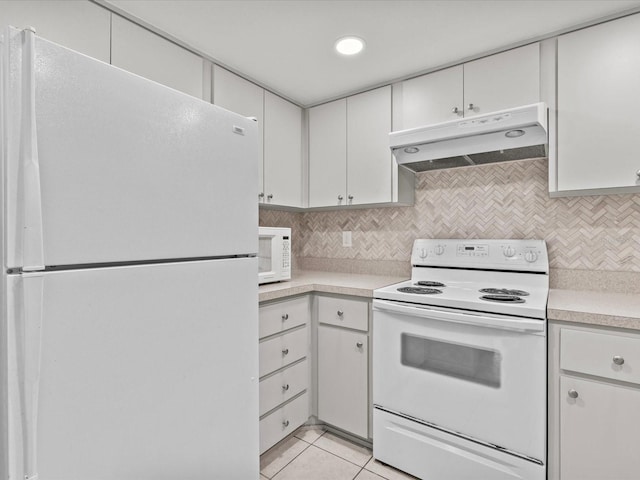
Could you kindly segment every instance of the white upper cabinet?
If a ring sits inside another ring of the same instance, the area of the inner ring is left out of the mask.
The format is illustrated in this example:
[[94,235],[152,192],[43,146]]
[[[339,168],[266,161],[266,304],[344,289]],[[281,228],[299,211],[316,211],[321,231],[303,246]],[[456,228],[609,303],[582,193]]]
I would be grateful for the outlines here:
[[257,186],[256,195],[264,194],[264,188],[263,184],[264,180],[263,163],[264,141],[264,89],[236,75],[221,67],[213,65],[213,103],[228,110],[235,112],[248,117],[253,117],[257,119],[259,130],[259,185]]
[[389,147],[389,133],[391,129],[391,87],[388,86],[346,98],[347,99],[347,198],[348,204],[364,204],[390,202],[392,198],[392,171],[393,161]]
[[[398,185],[394,191],[394,182],[398,180],[397,169],[391,155],[388,142],[388,136],[391,129],[391,87],[387,86],[309,109],[309,207],[320,207],[350,205],[363,205],[398,201]],[[413,183],[407,183],[413,190]]]
[[38,35],[49,40],[84,54],[108,63],[110,59],[110,30],[111,12],[93,3],[86,1],[69,0],[65,1],[24,1],[3,1],[0,5],[0,27],[11,25],[17,28],[34,27]]
[[262,199],[264,203],[285,206],[302,207],[302,109],[295,105],[265,90],[264,105],[264,182]]
[[346,192],[347,118],[346,112],[347,104],[346,99],[341,99],[309,109],[309,207],[317,207],[337,205],[346,205]]
[[640,123],[636,115],[640,108],[640,15],[633,15],[560,36],[558,40],[558,129],[557,192],[616,193],[639,191],[640,183]]
[[536,43],[486,57],[464,64],[464,117],[490,113],[496,111],[540,102],[540,45]]
[[396,131],[433,124],[539,102],[540,98],[540,45],[535,43],[463,64],[401,82],[394,89],[394,103],[396,107],[393,129]]
[[402,82],[399,87],[401,91],[400,100],[401,104],[399,110],[401,117],[398,121],[394,122],[394,130],[401,130],[439,123],[459,118],[458,112],[463,110],[463,67],[459,65]]
[[192,53],[157,35],[135,24],[116,15],[113,15],[112,26],[111,63],[116,66],[146,78],[199,98],[203,98],[203,59]]

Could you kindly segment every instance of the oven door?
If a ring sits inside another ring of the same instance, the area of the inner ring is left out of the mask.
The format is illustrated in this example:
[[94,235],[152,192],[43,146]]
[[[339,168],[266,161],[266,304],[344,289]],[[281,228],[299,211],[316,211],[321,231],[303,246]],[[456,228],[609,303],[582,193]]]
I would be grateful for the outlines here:
[[546,445],[546,341],[544,321],[444,309],[390,301],[373,300],[373,403],[388,412],[395,412],[471,439],[502,447],[510,451],[544,462]]

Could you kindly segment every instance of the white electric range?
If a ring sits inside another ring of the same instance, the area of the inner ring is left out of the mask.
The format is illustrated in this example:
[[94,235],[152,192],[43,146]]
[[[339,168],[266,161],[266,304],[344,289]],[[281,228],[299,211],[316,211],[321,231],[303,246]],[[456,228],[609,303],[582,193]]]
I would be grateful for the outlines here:
[[548,295],[548,262],[546,246],[542,240],[420,240],[413,242],[411,280],[376,290],[373,303],[373,358],[374,458],[422,478],[445,480],[490,480],[515,479],[544,480],[546,475],[546,307]]

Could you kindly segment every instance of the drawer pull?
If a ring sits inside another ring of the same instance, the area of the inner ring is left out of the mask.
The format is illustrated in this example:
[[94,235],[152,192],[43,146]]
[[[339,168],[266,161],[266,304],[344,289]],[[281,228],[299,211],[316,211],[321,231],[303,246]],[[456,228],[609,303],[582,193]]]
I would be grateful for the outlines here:
[[284,321],[289,319],[289,317],[288,313],[284,313],[286,314],[282,314],[282,320]]
[[282,422],[283,428],[287,428],[289,425],[289,421],[287,420],[285,420]]
[[617,355],[613,357],[613,363],[619,366],[623,365],[625,361],[623,357]]
[[285,392],[289,390],[289,384],[285,384],[287,385],[283,385],[282,388],[283,392]]
[[356,345],[358,349],[359,347],[359,349],[363,347],[363,343],[361,342],[357,342]]
[[338,310],[337,313],[338,317],[343,317],[344,313],[343,311]]
[[568,396],[573,399],[574,399],[578,398],[579,394],[578,393],[575,389],[570,389],[568,392]]
[[283,350],[282,348],[282,352],[283,356],[285,356],[289,353],[289,349],[288,348],[284,348]]

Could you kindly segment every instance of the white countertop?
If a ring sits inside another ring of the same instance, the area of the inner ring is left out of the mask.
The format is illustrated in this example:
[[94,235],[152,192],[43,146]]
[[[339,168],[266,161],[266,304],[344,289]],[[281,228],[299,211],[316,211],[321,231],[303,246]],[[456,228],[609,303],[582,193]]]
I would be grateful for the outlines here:
[[372,298],[375,289],[406,280],[408,277],[389,276],[317,271],[300,271],[295,273],[290,281],[261,285],[259,289],[259,301],[262,302],[305,293],[318,292],[357,296]]
[[626,293],[617,293],[555,289],[551,289],[549,293],[547,312],[548,319],[588,324],[640,330],[640,294]]

